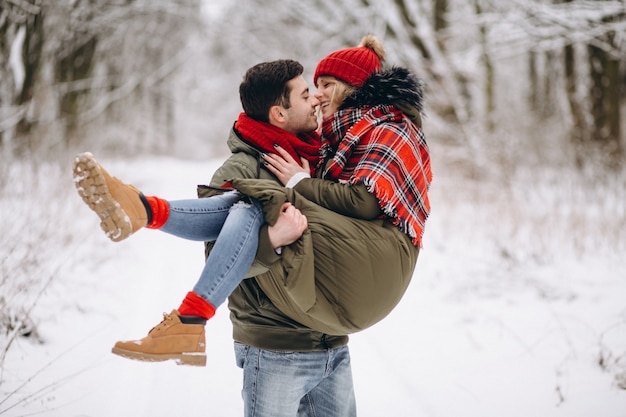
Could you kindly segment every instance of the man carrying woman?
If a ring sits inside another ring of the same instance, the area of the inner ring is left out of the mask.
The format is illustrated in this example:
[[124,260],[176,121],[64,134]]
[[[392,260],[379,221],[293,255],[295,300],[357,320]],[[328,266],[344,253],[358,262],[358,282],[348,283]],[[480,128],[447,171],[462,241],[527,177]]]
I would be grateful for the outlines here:
[[[199,187],[200,196],[235,195],[244,199],[230,205],[262,208],[267,225],[253,226],[262,232],[256,247],[256,264],[242,274],[229,298],[237,363],[244,371],[243,399],[246,416],[288,416],[303,415],[356,416],[346,335],[369,327],[387,315],[404,294],[414,270],[429,209],[428,190],[432,176],[427,144],[421,131],[422,90],[419,81],[405,69],[381,70],[385,52],[377,39],[366,36],[360,46],[333,52],[320,62],[314,76],[319,91],[314,98],[303,89],[290,88],[289,100],[301,99],[311,107],[320,105],[323,118],[321,134],[322,160],[293,151],[293,143],[279,141],[275,122],[296,121],[293,104],[274,100],[267,110],[254,115],[244,94],[240,94],[245,114],[264,128],[247,130],[246,122],[236,124],[228,142],[233,154],[214,175],[209,187]],[[89,156],[96,169],[76,167],[79,191],[88,178],[104,177],[104,183],[127,190],[140,219],[137,223],[111,191],[106,192],[130,219],[132,232],[161,216],[154,212],[177,205],[166,201],[153,203],[137,191],[110,176]],[[143,345],[162,348],[169,343],[158,343],[191,333],[204,337],[201,308],[194,314],[181,314],[182,304],[144,339],[115,347],[140,350],[126,355],[142,354]],[[292,218],[298,236],[271,241],[272,231],[283,222],[283,217]],[[213,244],[207,244],[209,257],[220,244],[219,235]],[[227,180],[240,194],[219,189]],[[176,356],[186,352],[158,352]],[[204,353],[203,345],[190,352]],[[89,205],[92,196],[83,195]],[[250,139],[259,132],[262,138]],[[170,217],[160,226],[166,228]],[[314,138],[306,143],[315,146]]]

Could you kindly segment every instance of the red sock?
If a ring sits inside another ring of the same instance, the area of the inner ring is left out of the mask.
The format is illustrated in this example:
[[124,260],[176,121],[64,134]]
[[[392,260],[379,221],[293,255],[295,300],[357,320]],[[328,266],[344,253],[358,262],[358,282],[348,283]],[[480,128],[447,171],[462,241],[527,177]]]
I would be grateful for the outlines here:
[[165,224],[169,217],[169,204],[167,201],[154,196],[145,196],[145,198],[149,204],[152,214],[150,223],[145,227],[152,229],[158,229]]
[[180,315],[202,317],[207,320],[213,317],[216,310],[214,306],[210,303],[200,296],[193,292],[188,292],[186,296],[178,310]]

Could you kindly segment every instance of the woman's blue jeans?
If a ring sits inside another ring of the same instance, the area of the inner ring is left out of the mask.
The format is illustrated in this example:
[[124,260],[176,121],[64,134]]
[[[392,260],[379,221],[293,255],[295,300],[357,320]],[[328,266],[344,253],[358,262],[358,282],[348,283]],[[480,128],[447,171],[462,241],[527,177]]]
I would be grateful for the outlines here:
[[170,208],[169,218],[159,230],[186,239],[196,241],[216,241],[206,261],[199,279],[192,290],[209,302],[216,308],[222,304],[242,280],[250,268],[256,255],[259,231],[264,222],[262,207],[258,201],[246,197],[235,191],[202,199],[168,201]]
[[243,369],[243,384],[242,395],[244,403],[244,417],[356,417],[356,405],[348,346],[320,351],[302,352],[292,352],[272,351],[241,344],[235,342],[235,353],[237,366]]

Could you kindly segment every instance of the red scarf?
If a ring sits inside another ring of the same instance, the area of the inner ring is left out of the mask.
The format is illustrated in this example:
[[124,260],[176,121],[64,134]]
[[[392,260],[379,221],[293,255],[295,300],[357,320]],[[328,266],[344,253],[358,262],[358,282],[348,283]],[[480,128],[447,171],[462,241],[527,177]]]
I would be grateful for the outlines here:
[[370,192],[377,197],[381,208],[389,220],[412,239],[414,245],[420,247],[426,220],[430,212],[430,204],[428,194],[432,176],[428,146],[421,129],[409,120],[403,113],[392,106],[379,105],[367,108],[348,108],[339,111],[331,118],[325,120],[322,125],[323,155],[332,158],[324,173],[324,177],[352,184],[365,184]]
[[265,122],[261,122],[251,118],[242,112],[235,123],[235,129],[240,135],[241,139],[263,152],[268,153],[277,153],[274,145],[278,145],[287,151],[296,161],[300,163],[300,157],[304,158],[308,161],[313,175],[320,161],[320,152],[321,142],[319,134],[315,131],[297,136],[280,128]]

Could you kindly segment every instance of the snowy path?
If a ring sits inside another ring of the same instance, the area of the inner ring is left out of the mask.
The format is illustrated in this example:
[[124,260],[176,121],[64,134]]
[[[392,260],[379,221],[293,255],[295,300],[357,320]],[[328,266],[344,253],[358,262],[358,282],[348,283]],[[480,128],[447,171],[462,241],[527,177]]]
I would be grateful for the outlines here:
[[[599,354],[618,356],[626,352],[625,302],[626,270],[619,259],[571,260],[522,271],[463,249],[464,242],[444,242],[437,232],[439,214],[434,214],[427,232],[432,234],[429,248],[422,253],[414,281],[397,309],[382,323],[353,337],[350,342],[359,416],[474,417],[528,416],[555,417],[626,417],[626,390],[617,388],[612,372],[603,372],[598,364]],[[16,406],[3,415],[22,416],[39,411],[43,416],[74,417],[148,416],[155,417],[194,415],[229,417],[242,415],[240,395],[241,374],[234,364],[227,307],[223,306],[207,327],[208,353],[207,368],[177,366],[173,363],[144,363],[131,361],[109,354],[115,340],[141,337],[161,319],[161,314],[175,308],[194,282],[202,264],[202,244],[179,240],[155,231],[144,230],[123,243],[112,244],[102,236],[89,236],[79,251],[59,247],[59,257],[86,258],[61,273],[38,306],[49,312],[39,330],[46,343],[40,346],[22,339],[13,347],[5,363],[2,396],[32,376],[24,388],[1,406],[1,411],[15,399],[34,393],[27,405]],[[147,193],[172,198],[195,198],[194,184],[207,181],[212,167],[204,163],[160,159],[131,164],[116,163],[108,167],[115,174],[131,181]],[[70,215],[87,224],[83,229],[98,233],[97,222],[76,196],[76,208]]]

